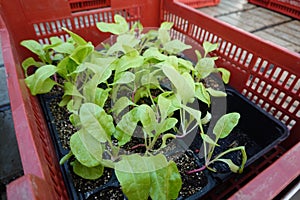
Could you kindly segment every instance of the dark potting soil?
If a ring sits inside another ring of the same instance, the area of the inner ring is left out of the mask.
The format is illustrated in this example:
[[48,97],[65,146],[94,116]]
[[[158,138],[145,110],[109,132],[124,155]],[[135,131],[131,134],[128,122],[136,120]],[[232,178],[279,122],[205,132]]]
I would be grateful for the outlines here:
[[[182,177],[183,184],[179,195],[183,197],[187,197],[199,191],[207,185],[208,180],[204,173],[200,172],[187,175],[186,172],[199,167],[195,159],[192,155],[188,153],[183,154],[181,153],[172,158],[176,163]],[[59,142],[63,148],[69,150],[70,146],[69,142],[71,135],[77,131],[75,127],[70,123],[69,118],[69,114],[66,107],[61,107],[58,105],[61,100],[58,94],[58,97],[51,100],[50,105],[50,110],[53,117],[55,119],[51,122],[55,124],[57,133],[58,133],[60,141]],[[83,193],[91,191],[107,183],[110,179],[112,175],[111,170],[106,169],[103,176],[96,180],[87,180],[80,177],[70,170],[71,175],[73,182],[75,188],[77,192]],[[111,187],[91,195],[88,199],[124,199],[124,196],[120,188]],[[133,151],[136,153],[141,153],[145,151],[145,149],[142,144],[143,144],[143,138],[138,138],[134,140],[133,139],[133,143],[128,143],[124,148],[128,151]],[[154,148],[156,149],[161,145],[160,139]],[[72,169],[71,165],[69,168]]]
[[73,180],[74,186],[78,192],[88,192],[97,189],[97,188],[106,184],[110,181],[113,173],[111,169],[109,169],[105,168],[102,177],[95,180],[90,180],[84,179],[77,175],[71,170],[70,171],[71,176]]
[[[263,148],[258,145],[248,135],[243,132],[243,130],[236,128],[227,137],[223,139],[220,139],[218,143],[220,146],[215,148],[215,150],[213,154],[213,158],[214,157],[228,149],[240,146],[245,146],[246,153],[248,158],[252,157],[253,156]],[[234,164],[240,166],[242,161],[242,155],[241,151],[233,151],[223,156],[222,158],[228,159],[232,160]],[[222,162],[215,162],[217,163],[212,164],[211,168],[212,167],[217,170],[218,173],[226,173],[230,172],[228,165]]]
[[103,190],[98,193],[94,194],[87,198],[87,200],[124,200],[126,199],[121,189],[122,188],[110,187]]
[[[172,155],[172,156],[168,158],[171,159],[176,163],[182,179],[182,187],[179,193],[180,198],[184,199],[198,192],[202,189],[207,186],[208,182],[208,178],[206,176],[203,172],[199,172],[191,174],[187,174],[185,173],[195,168],[199,168],[199,163],[198,165],[197,161],[191,152],[187,152],[183,154],[180,154],[182,153]],[[108,200],[112,199],[117,200],[121,200],[125,199],[120,187],[109,187],[96,193],[92,195],[87,200],[100,199]],[[150,196],[149,199],[151,199]]]
[[59,142],[64,149],[70,150],[70,138],[77,130],[71,123],[69,119],[70,114],[67,109],[68,108],[59,106],[59,103],[61,100],[60,96],[56,96],[58,97],[56,98],[51,99],[50,104],[50,110],[53,117],[53,121],[50,122],[53,123],[54,123],[56,127],[56,131],[60,140]]

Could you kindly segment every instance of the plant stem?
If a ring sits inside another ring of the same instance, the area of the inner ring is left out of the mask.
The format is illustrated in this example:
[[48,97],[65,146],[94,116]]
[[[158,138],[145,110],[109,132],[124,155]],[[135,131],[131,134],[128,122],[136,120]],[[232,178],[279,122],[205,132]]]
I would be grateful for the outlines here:
[[190,174],[202,171],[206,169],[207,168],[205,164],[204,166],[203,166],[200,168],[189,171],[186,172],[186,174]]

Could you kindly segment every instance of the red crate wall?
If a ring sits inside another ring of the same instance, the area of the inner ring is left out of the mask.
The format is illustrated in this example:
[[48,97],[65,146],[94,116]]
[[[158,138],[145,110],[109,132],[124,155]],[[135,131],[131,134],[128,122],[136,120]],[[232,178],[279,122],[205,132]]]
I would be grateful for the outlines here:
[[270,9],[292,17],[298,19],[300,19],[300,0],[248,0],[248,2]]
[[107,7],[111,6],[110,0],[68,0],[71,8],[72,12],[88,10],[99,8]]
[[220,3],[220,0],[176,0],[178,1],[185,4],[190,6],[194,8],[197,8],[209,6],[214,6]]
[[[31,96],[23,80],[24,76],[20,64],[23,59],[31,55],[27,50],[19,45],[20,41],[27,39],[36,39],[43,43],[47,43],[50,36],[68,37],[60,28],[64,26],[81,35],[87,40],[91,41],[96,45],[107,37],[107,34],[100,34],[94,25],[98,20],[111,21],[114,13],[120,13],[131,23],[139,20],[146,26],[159,26],[160,21],[174,21],[174,33],[183,40],[187,35],[200,43],[206,40],[213,42],[219,42],[220,46],[216,53],[219,58],[217,66],[229,68],[232,75],[230,84],[259,105],[286,123],[292,131],[285,146],[288,151],[277,161],[269,167],[273,171],[268,171],[259,174],[257,183],[256,176],[251,182],[250,186],[261,183],[261,179],[284,166],[289,174],[282,177],[275,177],[273,182],[282,184],[273,189],[280,190],[296,176],[300,174],[298,167],[300,163],[295,157],[300,157],[297,153],[299,149],[299,136],[300,129],[299,112],[300,82],[299,78],[300,56],[277,46],[265,42],[257,37],[202,14],[186,5],[168,0],[159,1],[137,0],[124,1],[120,0],[111,0],[111,8],[107,8],[75,13],[72,14],[68,4],[64,1],[54,0],[44,1],[45,7],[32,5],[30,13],[28,4],[39,0],[13,0],[9,1],[1,1],[0,11],[8,30],[8,34],[2,31],[3,56],[7,72],[8,86],[16,132],[22,160],[25,176],[22,180],[28,183],[32,190],[40,190],[34,195],[43,195],[44,184],[51,191],[56,191],[54,198],[64,198],[66,194],[64,186],[60,178],[60,173],[51,143],[47,128],[43,125],[44,121],[37,99]],[[20,182],[14,182],[9,185],[8,194],[14,195],[21,194],[16,192],[20,187]],[[32,182],[32,175],[42,179],[36,183],[45,183],[35,186]],[[52,12],[58,6],[52,2],[55,1],[60,5],[56,13]],[[294,159],[294,165],[288,165],[287,160]],[[267,187],[263,191],[269,191]],[[18,18],[14,17],[18,14]]]

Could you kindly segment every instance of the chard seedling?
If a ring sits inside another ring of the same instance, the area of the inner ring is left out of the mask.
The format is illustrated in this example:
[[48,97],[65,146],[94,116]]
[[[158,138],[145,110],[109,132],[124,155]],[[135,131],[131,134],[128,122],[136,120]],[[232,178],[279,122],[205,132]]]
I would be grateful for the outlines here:
[[[201,111],[192,106],[195,102],[200,101],[210,106],[210,96],[225,96],[225,93],[206,87],[201,81],[212,73],[222,73],[223,82],[228,83],[230,73],[226,70],[221,68],[215,68],[214,62],[217,58],[208,56],[218,45],[207,42],[203,42],[204,56],[196,50],[198,60],[195,65],[190,61],[179,56],[184,51],[192,47],[170,34],[173,24],[169,22],[165,22],[157,29],[146,31],[140,23],[135,23],[131,28],[125,19],[121,15],[115,14],[113,23],[98,22],[97,26],[100,31],[114,34],[113,43],[102,43],[103,49],[97,50],[92,44],[70,30],[64,29],[71,37],[69,41],[64,42],[57,38],[50,39],[51,45],[44,45],[31,41],[25,41],[21,43],[39,56],[41,61],[36,61],[32,58],[26,59],[23,63],[23,67],[27,75],[28,67],[33,65],[39,68],[34,73],[26,77],[25,81],[33,95],[49,93],[56,84],[63,89],[62,99],[59,106],[66,106],[70,114],[70,120],[77,130],[70,138],[70,152],[61,159],[60,165],[74,157],[71,164],[75,173],[86,179],[96,179],[102,176],[104,167],[113,168],[125,194],[130,199],[148,199],[148,195],[153,199],[174,199],[178,196],[182,183],[181,177],[176,165],[173,161],[168,161],[160,151],[166,147],[169,139],[177,139],[185,137],[197,129],[204,142],[204,149],[206,157],[205,167],[211,169],[210,164],[219,161],[227,163],[232,171],[240,173],[247,156],[243,156],[243,164],[239,167],[235,166],[230,160],[223,159],[222,156],[232,151],[240,150],[244,154],[244,147],[237,147],[226,151],[214,157],[213,153],[219,139],[227,136],[237,122],[238,115],[234,113],[222,117],[214,129],[215,139],[210,138],[203,130],[202,124],[210,121],[203,117]],[[143,146],[146,151],[142,154],[124,151],[123,147],[134,139],[137,135],[145,141],[138,146]],[[62,83],[56,82],[53,76],[60,77]],[[155,145],[161,140],[160,146]]]

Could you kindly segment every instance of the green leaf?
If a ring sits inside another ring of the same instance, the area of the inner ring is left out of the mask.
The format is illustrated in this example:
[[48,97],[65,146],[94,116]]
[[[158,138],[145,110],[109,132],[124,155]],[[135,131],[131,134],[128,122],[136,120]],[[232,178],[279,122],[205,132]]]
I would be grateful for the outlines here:
[[45,64],[47,60],[46,57],[46,52],[44,50],[42,45],[36,41],[34,40],[23,40],[20,44],[25,47],[32,52],[39,56],[40,60],[41,59]]
[[[112,55],[116,53],[123,52],[124,54],[128,53],[129,48],[127,47],[131,47],[132,48],[139,44],[140,40],[135,37],[135,35],[127,33],[120,35],[117,37],[117,41],[108,49],[107,53],[108,55]],[[137,51],[137,50],[138,49],[134,50]]]
[[70,122],[71,122],[74,127],[80,127],[81,125],[80,119],[78,114],[72,113],[69,117]]
[[207,135],[203,133],[200,133],[200,135],[203,140],[204,141],[209,144],[215,146],[221,146],[219,145],[212,139]]
[[119,115],[121,111],[122,111],[127,107],[131,105],[136,105],[131,101],[125,96],[124,96],[120,98],[114,103],[112,110],[113,113],[117,116]]
[[91,103],[85,103],[81,106],[79,114],[80,120],[83,126],[87,132],[91,135],[98,141],[103,143],[109,140],[111,140],[111,135],[115,132],[115,128],[113,123],[113,119],[110,115],[106,114],[105,110],[99,106],[95,104]]
[[222,78],[225,84],[228,84],[229,83],[230,75],[230,71],[226,70],[228,69],[222,68],[217,68],[218,71],[222,73]]
[[232,160],[228,159],[218,159],[217,161],[223,162],[227,164],[232,172],[237,173],[238,173],[238,172],[240,168],[240,167],[233,163]]
[[70,145],[72,153],[73,153],[78,161],[83,165],[89,167],[94,167],[100,165],[101,163],[103,151],[101,144],[91,135],[86,131],[86,130],[82,129],[72,135],[70,139]]
[[172,40],[164,44],[163,49],[170,54],[177,54],[183,51],[191,48],[191,46],[189,45],[187,45],[179,40]]
[[162,22],[160,26],[160,29],[171,30],[172,26],[173,28],[174,23],[172,22]]
[[213,132],[216,136],[218,138],[222,138],[220,139],[227,137],[233,129],[238,123],[240,116],[240,114],[238,113],[232,112],[234,113],[229,113],[222,116],[217,122],[213,130]]
[[181,105],[182,109],[184,109],[186,111],[197,121],[198,125],[201,125],[201,111],[195,109],[187,106],[185,105]]
[[210,58],[206,57],[208,58],[203,58],[199,60],[198,61],[195,67],[195,68],[197,71],[199,75],[199,78],[203,79],[204,78],[205,78],[211,74],[213,72],[215,72],[215,67],[214,69],[215,64],[214,59],[215,61],[215,58],[209,57]]
[[88,44],[78,46],[76,47],[70,56],[70,58],[78,64],[78,65],[84,62],[85,61],[89,61],[87,60],[89,55],[94,51],[94,46],[90,43],[86,43]]
[[58,45],[54,47],[53,46],[53,51],[54,49],[57,53],[72,54],[72,52],[73,52],[75,48],[73,44],[69,43],[63,43]]
[[83,165],[79,162],[76,160],[72,162],[71,165],[73,167],[73,171],[79,176],[85,179],[91,180],[95,180],[99,178],[103,175],[104,168],[103,165],[99,165],[94,167],[88,167]]
[[32,95],[48,93],[53,87],[53,86],[57,84],[57,83],[50,78],[53,74],[55,74],[57,70],[55,66],[53,65],[44,65],[36,70],[36,71],[33,75],[29,76],[25,79],[25,82],[30,89]]
[[140,120],[142,124],[144,129],[148,130],[147,134],[148,133],[150,133],[150,131],[154,130],[157,123],[155,122],[157,122],[155,113],[151,107],[145,104],[141,104],[143,105],[138,106],[138,112],[139,120]]
[[66,31],[72,38],[74,42],[78,44],[79,45],[86,45],[87,43],[83,38],[75,33],[74,33],[71,31],[63,27],[62,30]]
[[123,156],[122,157],[121,161],[117,162],[115,166],[115,171],[117,178],[119,181],[121,185],[123,193],[125,194],[128,199],[133,200],[147,200],[150,192],[151,183],[151,179],[150,174],[148,170],[148,164],[149,164],[148,160],[144,157],[142,157],[137,154],[131,154],[133,155]]
[[114,19],[115,23],[98,22],[96,25],[99,30],[103,32],[109,32],[116,35],[121,35],[119,34],[125,33],[129,31],[129,26],[125,18],[120,15],[116,14],[114,17]]
[[95,95],[93,103],[94,103],[99,106],[102,107],[104,107],[105,104],[107,99],[108,99],[109,95],[110,88],[103,90],[105,89],[100,88],[96,88]]
[[160,123],[159,123],[157,127],[156,126],[157,133],[163,133],[173,128],[174,128],[178,121],[176,118],[168,118],[164,120]]
[[217,49],[218,45],[218,43],[213,44],[209,42],[205,41],[203,43],[203,47],[205,51],[205,55],[206,55],[211,52]]
[[64,85],[64,93],[63,97],[68,96],[77,97],[81,97],[79,98],[85,99],[85,97],[78,91],[77,86],[74,85],[70,82],[65,82]]
[[121,185],[123,193],[130,199],[147,200],[149,195],[150,195],[152,199],[160,199],[164,200],[171,199],[176,199],[178,195],[181,188],[182,183],[181,178],[175,163],[173,161],[167,162],[166,158],[161,154],[154,156],[147,157],[143,157],[137,154],[127,156],[123,156],[121,161],[116,164],[116,175]]
[[195,91],[195,87],[194,82],[192,78],[188,73],[184,73],[183,75],[179,74],[173,67],[167,65],[163,65],[162,68],[162,69],[165,74],[175,87],[176,88],[176,92],[175,92],[180,98],[183,102],[185,104],[194,98]]
[[134,81],[135,80],[135,76],[132,72],[126,71],[125,72],[119,73],[115,76],[114,84],[126,84]]
[[[242,173],[245,165],[247,161],[247,156],[245,148],[245,146],[237,146],[239,147],[230,148],[223,152],[218,155],[217,156],[212,162],[218,161],[225,162],[229,167],[232,172],[238,173]],[[242,162],[241,162],[240,166],[235,165],[232,161],[233,160],[225,159],[221,159],[221,157],[233,151],[241,151]]]
[[207,90],[203,84],[204,83],[199,82],[201,83],[196,83],[195,92],[195,96],[201,101],[207,104],[207,105],[211,105],[209,104],[211,103],[210,96]]
[[162,119],[166,119],[172,113],[180,108],[180,103],[176,97],[174,96],[176,95],[168,95],[168,93],[162,93],[162,94],[158,96],[158,104]]
[[63,97],[62,98],[62,99],[59,104],[60,107],[63,107],[67,105],[72,98],[71,96],[65,96]]
[[116,130],[114,134],[114,137],[117,139],[120,146],[126,144],[131,138],[137,125],[137,123],[139,120],[138,112],[138,108],[136,107],[135,107],[124,115],[123,116],[121,120],[118,123],[116,127]]
[[68,57],[66,57],[58,63],[57,68],[57,73],[65,79],[67,79],[69,75],[70,74],[77,69],[78,65],[77,63]]
[[150,195],[152,199],[157,199],[164,200],[175,199],[178,197],[182,184],[181,177],[176,165],[172,160],[168,165],[167,167],[159,169],[154,172],[151,173],[151,182]]
[[170,41],[171,39],[170,34],[169,32],[173,25],[173,23],[171,22],[163,22],[160,27],[158,31],[158,38],[162,44],[164,44]]
[[120,73],[121,72],[129,70],[127,69],[132,69],[137,68],[142,66],[144,62],[144,57],[142,56],[134,56],[126,54],[127,55],[122,56],[115,64],[116,64],[115,71],[116,69],[116,74]]
[[222,91],[216,90],[215,90],[212,88],[207,88],[206,90],[211,96],[218,97],[226,97],[227,95],[227,93]]
[[25,73],[26,78],[28,75],[27,71],[29,67],[33,66],[38,68],[44,65],[44,63],[39,62],[35,61],[33,57],[30,57],[26,59],[22,62],[22,67]]
[[151,47],[147,49],[146,50],[143,54],[144,57],[148,59],[155,59],[161,61],[163,61],[167,59],[167,56],[161,53],[158,48],[154,47]]

